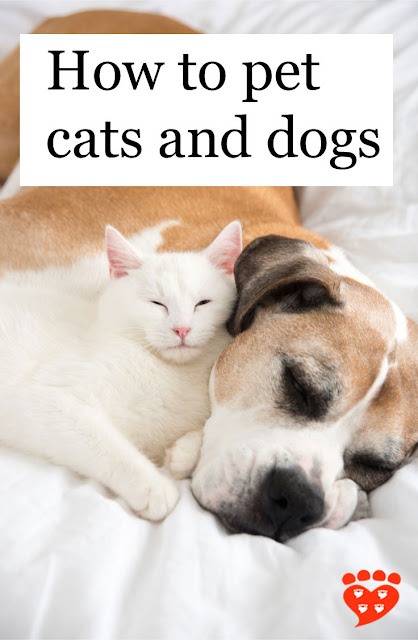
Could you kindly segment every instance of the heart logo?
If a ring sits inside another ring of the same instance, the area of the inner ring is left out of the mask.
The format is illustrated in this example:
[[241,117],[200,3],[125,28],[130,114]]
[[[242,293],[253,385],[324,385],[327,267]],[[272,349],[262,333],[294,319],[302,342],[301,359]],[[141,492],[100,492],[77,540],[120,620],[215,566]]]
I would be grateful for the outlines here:
[[[343,595],[344,600],[347,605],[358,617],[358,623],[356,627],[371,623],[380,619],[390,612],[397,603],[399,599],[399,591],[392,585],[400,583],[401,579],[399,574],[395,573],[390,574],[387,579],[391,584],[381,584],[372,591],[362,584],[353,584],[356,579],[353,574],[349,573],[344,575],[342,580],[344,584],[349,585]],[[370,580],[370,574],[368,570],[363,570],[357,573],[357,580],[361,582]],[[386,579],[386,574],[379,570],[374,572],[373,576],[373,580],[381,582]]]

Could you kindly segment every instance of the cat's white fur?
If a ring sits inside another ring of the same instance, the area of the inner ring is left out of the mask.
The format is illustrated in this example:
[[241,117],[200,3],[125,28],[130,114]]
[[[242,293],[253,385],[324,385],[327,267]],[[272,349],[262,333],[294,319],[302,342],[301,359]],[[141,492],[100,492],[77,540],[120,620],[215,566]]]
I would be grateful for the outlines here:
[[143,243],[129,244],[115,229],[107,228],[107,267],[111,277],[104,275],[104,260],[95,262],[97,273],[90,275],[91,286],[87,292],[79,280],[82,270],[67,271],[67,281],[61,280],[54,271],[5,276],[0,283],[0,443],[50,460],[99,481],[125,500],[134,511],[146,519],[161,520],[172,510],[178,500],[178,490],[173,477],[184,477],[191,472],[199,454],[201,430],[209,414],[208,379],[212,365],[229,340],[225,324],[235,299],[235,286],[232,273],[234,263],[241,249],[241,227],[235,222],[227,226],[205,252],[176,254],[145,252]]

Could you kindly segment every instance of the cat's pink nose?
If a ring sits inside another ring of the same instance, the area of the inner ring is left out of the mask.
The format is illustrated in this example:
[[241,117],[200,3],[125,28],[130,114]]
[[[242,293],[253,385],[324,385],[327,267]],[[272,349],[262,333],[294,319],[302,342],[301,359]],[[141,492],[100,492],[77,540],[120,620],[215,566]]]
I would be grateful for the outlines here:
[[174,326],[173,331],[178,334],[181,339],[183,340],[190,331],[191,329],[191,327],[175,327]]

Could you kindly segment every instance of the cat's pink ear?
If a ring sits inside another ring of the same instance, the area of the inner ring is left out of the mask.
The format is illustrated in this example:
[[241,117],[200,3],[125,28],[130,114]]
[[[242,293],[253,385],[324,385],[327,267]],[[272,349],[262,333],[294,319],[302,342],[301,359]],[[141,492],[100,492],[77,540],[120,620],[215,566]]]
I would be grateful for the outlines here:
[[116,279],[127,275],[129,270],[137,269],[142,266],[142,262],[132,246],[116,229],[107,224],[105,233],[106,243],[106,249],[110,270],[110,278]]
[[206,254],[212,264],[224,270],[229,274],[233,273],[235,263],[242,250],[242,229],[239,221],[233,221],[225,227],[212,243],[206,250]]

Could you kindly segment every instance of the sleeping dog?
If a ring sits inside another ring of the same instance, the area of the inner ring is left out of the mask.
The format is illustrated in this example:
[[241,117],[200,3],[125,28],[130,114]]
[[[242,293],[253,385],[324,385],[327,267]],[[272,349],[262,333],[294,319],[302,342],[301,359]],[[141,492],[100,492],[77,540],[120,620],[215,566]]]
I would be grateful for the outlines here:
[[[0,203],[0,227],[4,241],[0,246],[0,263],[3,269],[37,269],[54,264],[72,264],[80,257],[100,251],[103,226],[109,222],[127,235],[175,220],[161,232],[161,250],[183,250],[203,248],[228,221],[238,218],[243,222],[245,249],[236,264],[237,303],[227,326],[233,338],[214,366],[210,380],[211,416],[205,425],[202,451],[192,479],[192,491],[201,505],[213,512],[233,531],[264,535],[282,541],[316,525],[337,528],[367,512],[366,493],[384,483],[401,466],[411,459],[418,441],[416,388],[418,343],[417,326],[347,261],[343,254],[324,239],[302,228],[291,188],[147,188],[38,188],[29,188]],[[37,29],[42,33],[193,33],[191,29],[163,17],[126,12],[98,11],[49,20]],[[11,53],[0,68],[0,170],[5,178],[18,157],[18,52]],[[84,231],[82,239],[78,231],[81,225]]]
[[216,513],[231,530],[266,535],[282,541],[312,526],[340,527],[351,519],[365,515],[364,494],[358,494],[358,487],[368,492],[382,484],[413,455],[417,439],[417,401],[415,391],[417,370],[418,336],[416,324],[405,318],[399,309],[348,263],[336,248],[320,249],[305,241],[270,235],[256,239],[247,246],[234,268],[239,299],[228,327],[235,339],[219,358],[212,372],[210,387],[212,414],[205,427],[204,444],[192,484],[193,492],[201,504]]

